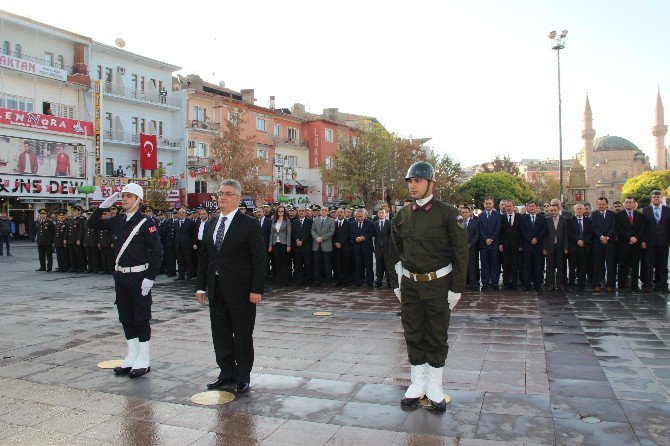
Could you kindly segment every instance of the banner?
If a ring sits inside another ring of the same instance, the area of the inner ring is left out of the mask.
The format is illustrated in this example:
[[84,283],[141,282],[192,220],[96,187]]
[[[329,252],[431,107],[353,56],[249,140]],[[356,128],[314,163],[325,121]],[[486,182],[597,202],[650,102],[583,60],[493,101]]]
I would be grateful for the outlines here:
[[93,124],[90,122],[58,117],[52,115],[48,115],[22,111],[4,108],[0,108],[0,124],[16,126],[34,129],[40,129],[82,136],[91,136],[93,131]]
[[42,141],[3,136],[0,135],[0,174],[23,175],[28,175],[46,177],[61,177],[86,179],[86,147],[82,144],[75,145],[61,142],[47,141]]
[[95,121],[94,149],[95,155],[94,172],[96,176],[102,175],[102,161],[103,151],[102,128],[102,101],[101,80],[95,80],[93,84],[94,92],[94,123]]
[[67,198],[84,198],[85,194],[79,192],[79,186],[84,186],[85,179],[78,180],[49,177],[50,178],[20,175],[12,175],[0,174],[0,196],[12,196],[42,198],[56,200]]
[[65,82],[68,80],[68,75],[66,70],[54,66],[44,65],[8,55],[0,54],[0,67],[8,68],[33,75],[37,75]]
[[140,133],[140,168],[147,170],[158,170],[158,163],[157,136]]

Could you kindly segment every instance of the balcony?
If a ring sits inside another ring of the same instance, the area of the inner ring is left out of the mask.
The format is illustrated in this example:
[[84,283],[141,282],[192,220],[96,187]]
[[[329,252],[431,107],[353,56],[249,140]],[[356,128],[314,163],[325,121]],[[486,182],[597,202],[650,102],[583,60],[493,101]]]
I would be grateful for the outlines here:
[[[103,133],[103,138],[104,142],[124,144],[135,144],[139,145],[139,133],[128,132],[106,129]],[[179,150],[182,144],[180,138],[171,138],[163,136],[157,136],[158,146],[160,148],[166,149]]]
[[191,120],[189,128],[193,129],[200,130],[217,133],[221,131],[221,124],[219,123],[208,121],[203,121],[195,119]]
[[0,55],[7,55],[14,58],[33,63],[48,67],[54,68],[66,71],[68,75],[76,74],[76,72],[72,66],[62,65],[56,62],[48,60],[42,59],[24,54],[13,52],[7,52],[3,49],[0,48]]
[[275,142],[276,147],[277,146],[303,147],[307,148],[309,147],[307,139],[301,140],[294,138],[280,137],[272,135],[272,138]]
[[167,96],[167,92],[164,94],[150,92],[115,84],[108,82],[103,82],[103,90],[105,94],[118,97],[155,105],[176,108],[181,108],[181,102],[179,98]]

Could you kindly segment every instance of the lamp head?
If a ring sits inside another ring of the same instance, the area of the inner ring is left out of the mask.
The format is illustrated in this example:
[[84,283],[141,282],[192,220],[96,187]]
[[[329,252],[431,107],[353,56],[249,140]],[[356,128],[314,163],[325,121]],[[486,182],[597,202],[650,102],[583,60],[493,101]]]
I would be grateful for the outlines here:
[[557,33],[555,30],[553,31],[551,31],[548,36],[550,39],[554,39],[556,37]]
[[563,30],[560,35],[560,38],[565,38],[567,36],[568,30]]

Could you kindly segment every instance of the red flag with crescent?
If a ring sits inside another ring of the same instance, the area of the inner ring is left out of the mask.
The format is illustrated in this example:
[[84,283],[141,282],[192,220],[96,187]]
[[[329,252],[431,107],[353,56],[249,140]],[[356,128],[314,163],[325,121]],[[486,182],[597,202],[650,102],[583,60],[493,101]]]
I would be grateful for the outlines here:
[[157,136],[140,133],[140,168],[148,170],[158,170],[158,157]]

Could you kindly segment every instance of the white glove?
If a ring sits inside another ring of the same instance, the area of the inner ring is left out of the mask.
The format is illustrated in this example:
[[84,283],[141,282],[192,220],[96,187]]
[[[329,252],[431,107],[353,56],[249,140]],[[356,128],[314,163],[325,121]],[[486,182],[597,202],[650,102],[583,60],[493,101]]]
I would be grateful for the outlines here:
[[400,288],[395,288],[394,291],[395,294],[399,301],[401,299],[401,295]]
[[107,198],[100,204],[100,208],[109,208],[118,200],[120,196],[120,192],[115,192]]
[[142,296],[147,296],[149,293],[154,283],[154,280],[149,280],[151,279],[144,278],[141,285],[141,292]]
[[449,309],[452,310],[454,308],[461,298],[461,293],[455,293],[451,291],[448,291],[448,297]]

